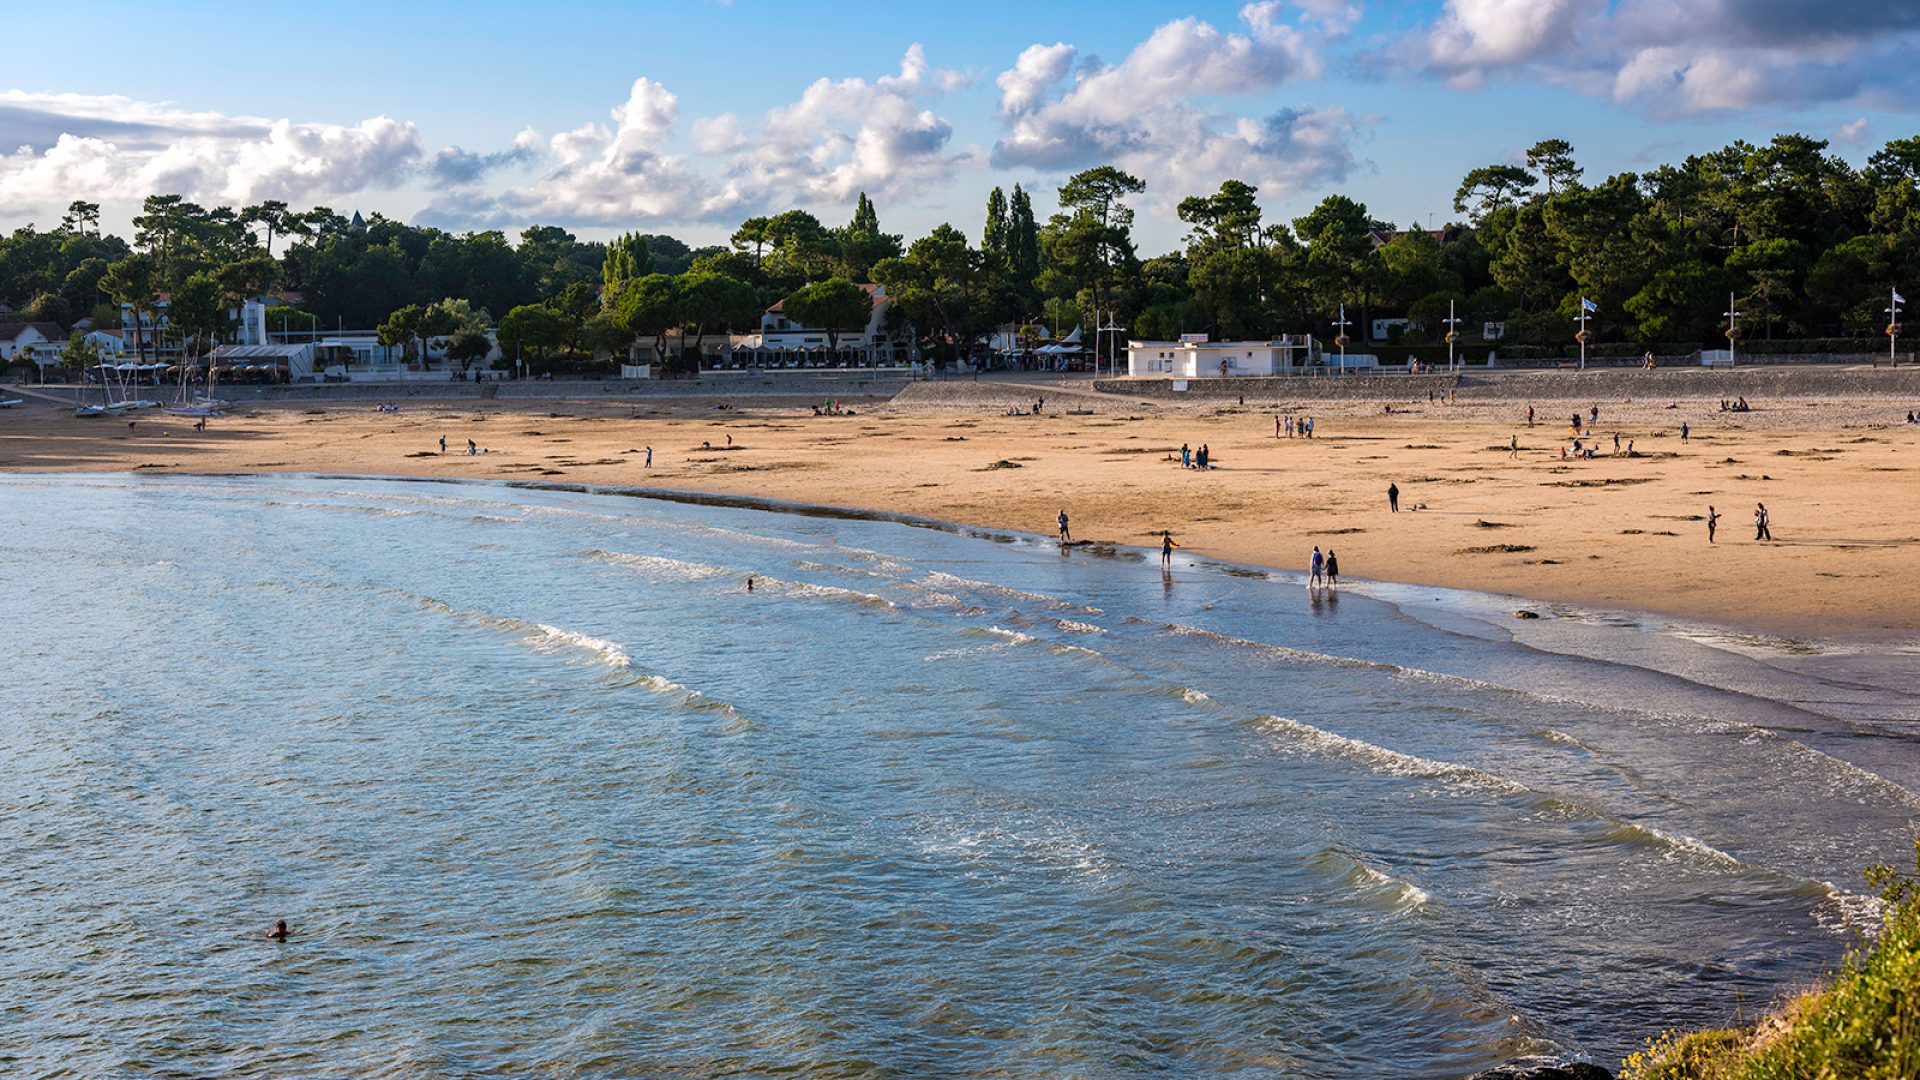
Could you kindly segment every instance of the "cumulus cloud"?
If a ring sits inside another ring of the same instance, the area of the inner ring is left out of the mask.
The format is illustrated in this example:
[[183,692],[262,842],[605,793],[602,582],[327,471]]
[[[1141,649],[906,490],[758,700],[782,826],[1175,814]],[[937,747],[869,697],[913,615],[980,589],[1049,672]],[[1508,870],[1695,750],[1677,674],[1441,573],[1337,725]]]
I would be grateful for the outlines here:
[[[907,49],[896,72],[873,78],[818,79],[794,101],[769,110],[752,131],[733,113],[694,119],[688,132],[695,155],[676,152],[680,111],[679,97],[648,77],[635,80],[627,101],[610,111],[611,123],[591,122],[552,136],[543,150],[551,168],[535,180],[490,195],[459,189],[441,191],[418,220],[448,226],[505,225],[534,220],[603,227],[733,220],[761,209],[851,202],[858,193],[904,196],[981,160],[977,151],[952,149],[953,124],[932,108],[933,101],[967,84],[964,74],[932,66],[921,45]],[[458,176],[468,160],[450,155],[449,165]]]
[[1658,115],[1702,114],[1769,106],[1798,106],[1900,94],[1914,86],[1905,58],[1920,41],[1920,6],[1905,0],[1830,0],[1817,4],[1786,0],[1623,0],[1611,6],[1604,0],[1448,0],[1435,23],[1405,43],[1397,55],[1457,86],[1474,86],[1493,76],[1554,83]]
[[420,217],[423,221],[461,225],[508,225],[539,221],[615,227],[635,223],[698,220],[732,212],[743,201],[735,185],[713,183],[693,169],[683,156],[667,152],[679,119],[679,99],[660,83],[642,76],[632,83],[627,100],[608,111],[613,124],[591,123],[551,136],[545,148],[551,168],[536,180],[492,194],[464,190],[441,194]]
[[1321,46],[1345,31],[1357,14],[1348,4],[1318,1],[1284,10],[1278,2],[1247,3],[1239,12],[1241,29],[1227,32],[1194,17],[1163,23],[1117,64],[1108,65],[1064,43],[1030,46],[996,80],[1006,133],[991,151],[994,165],[1062,171],[1111,161],[1149,181],[1149,202],[1168,202],[1237,177],[1278,196],[1346,175],[1355,163],[1350,147],[1360,125],[1343,109],[1285,109],[1262,118],[1236,117],[1206,103],[1215,99],[1262,95],[1287,82],[1316,78],[1321,72]]
[[0,209],[12,214],[49,212],[80,198],[111,204],[135,203],[155,192],[179,193],[202,203],[244,204],[271,198],[306,203],[398,185],[425,153],[414,124],[382,116],[351,125],[306,123],[181,110],[165,103],[142,102],[122,97],[9,91],[0,94],[0,144],[14,148],[0,157]]
[[498,169],[526,163],[537,156],[544,141],[537,131],[529,127],[522,130],[507,149],[484,154],[467,151],[455,146],[446,147],[437,152],[427,166],[428,177],[437,185],[452,187],[474,185]]

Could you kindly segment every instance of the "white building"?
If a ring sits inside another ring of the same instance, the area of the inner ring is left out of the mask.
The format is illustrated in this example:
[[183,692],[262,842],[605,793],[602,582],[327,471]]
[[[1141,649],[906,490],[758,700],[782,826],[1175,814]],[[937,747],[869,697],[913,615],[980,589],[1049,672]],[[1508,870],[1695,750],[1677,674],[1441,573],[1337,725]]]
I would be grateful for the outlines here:
[[67,345],[67,335],[58,325],[48,322],[0,322],[0,360],[14,360],[29,350],[38,359],[44,360],[58,354]]
[[831,347],[826,329],[806,326],[788,317],[782,300],[769,307],[763,314],[757,342],[744,341],[734,346],[735,361],[749,366],[825,366],[851,364],[863,366],[885,366],[910,362],[911,333],[897,338],[888,332],[886,325],[891,303],[882,285],[869,283],[859,286],[868,293],[871,309],[867,324],[858,330],[842,330]]
[[1191,335],[1178,342],[1128,340],[1128,376],[1138,378],[1199,379],[1213,377],[1257,377],[1287,374],[1303,369],[1315,359],[1316,347],[1311,336],[1296,340],[1290,337],[1272,341],[1206,341],[1202,335]]

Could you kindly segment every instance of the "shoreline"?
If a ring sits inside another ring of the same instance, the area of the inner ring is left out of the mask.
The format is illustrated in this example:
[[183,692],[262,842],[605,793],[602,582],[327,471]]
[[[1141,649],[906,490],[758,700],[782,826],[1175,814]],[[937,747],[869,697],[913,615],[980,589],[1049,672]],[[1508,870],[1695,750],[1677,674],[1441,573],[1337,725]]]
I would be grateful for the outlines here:
[[[1402,581],[1347,574],[1342,583],[1355,593],[1404,612],[1438,608],[1469,619],[1511,616],[1508,605],[1534,612],[1527,619],[1565,621],[1697,640],[1704,635],[1708,647],[1749,655],[1753,652],[1774,656],[1850,654],[1889,657],[1920,652],[1920,635],[1900,629],[1851,633],[1793,632],[1656,611],[1414,581]],[[287,477],[303,479],[493,487],[625,498],[832,519],[888,523],[1003,543],[1022,543],[1051,548],[1058,540],[1043,533],[967,522],[908,512],[695,489],[525,479],[341,472],[255,471],[171,471],[95,470],[30,473],[0,470],[0,477],[51,480],[78,477],[221,479]],[[1257,577],[1284,588],[1304,588],[1303,571],[1237,560],[1182,546],[1180,558],[1192,569],[1223,573],[1233,577]],[[1092,538],[1069,545],[1076,553],[1152,566],[1157,547]],[[1434,590],[1445,595],[1420,597],[1412,593]]]
[[[1891,399],[1757,402],[1753,414],[1713,413],[1710,404],[1605,403],[1597,432],[1619,430],[1635,455],[1576,462],[1556,457],[1567,425],[1505,423],[1514,401],[1395,405],[1389,416],[1375,400],[1317,402],[1297,410],[1320,420],[1316,440],[1271,438],[1282,403],[1182,402],[1178,411],[1082,390],[994,381],[947,385],[959,399],[926,405],[881,398],[853,402],[853,416],[812,416],[807,406],[759,401],[728,408],[702,397],[421,401],[390,415],[361,404],[293,402],[243,407],[199,435],[174,417],[72,420],[45,406],[0,413],[0,473],[149,472],[238,475],[275,473],[522,481],[806,506],[1042,536],[1058,509],[1069,509],[1075,538],[1143,549],[1166,527],[1189,554],[1293,576],[1311,545],[1338,547],[1349,577],[1510,597],[1515,604],[1559,604],[1696,621],[1735,630],[1882,644],[1920,631],[1920,608],[1885,585],[1920,571],[1920,538],[1900,509],[1920,457],[1920,430],[1891,421],[1905,406]],[[1757,497],[1775,508],[1776,544],[1754,544],[1743,521]],[[1219,468],[1203,473],[1178,469],[1178,445],[1211,442]],[[1001,403],[1052,395],[1046,416],[1007,416]],[[1699,517],[1711,501],[1723,516],[1719,545],[1708,551]],[[1400,515],[1381,505],[1389,481],[1404,491]],[[1686,447],[1671,430],[1684,416],[1694,427]],[[456,453],[472,437],[492,453]],[[1543,417],[1567,403],[1539,398]],[[658,451],[653,469],[642,466],[643,447]]]

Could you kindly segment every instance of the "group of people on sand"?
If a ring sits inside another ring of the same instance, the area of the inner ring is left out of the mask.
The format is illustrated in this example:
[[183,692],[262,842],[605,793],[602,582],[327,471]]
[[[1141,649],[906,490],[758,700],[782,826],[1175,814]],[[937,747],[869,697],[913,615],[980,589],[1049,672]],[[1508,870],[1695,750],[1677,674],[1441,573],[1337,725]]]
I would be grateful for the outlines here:
[[400,407],[397,403],[387,402],[383,402],[378,404],[374,407],[374,411],[383,413],[396,414],[400,412]]
[[843,408],[837,400],[827,400],[813,407],[813,416],[851,416],[856,415],[855,410]]
[[1291,415],[1275,417],[1275,438],[1312,438],[1315,424],[1314,417],[1295,417]]
[[[1770,512],[1763,502],[1758,502],[1753,515],[1756,532],[1755,541],[1772,541]],[[1709,505],[1705,520],[1709,544],[1715,543],[1718,524],[1723,515],[1719,514],[1714,506]]]
[[1742,413],[1751,412],[1751,407],[1743,396],[1731,401],[1724,399],[1720,401],[1720,412]]
[[1317,544],[1311,553],[1307,588],[1312,589],[1321,587],[1336,588],[1338,584],[1339,567],[1337,557],[1333,549],[1329,548],[1323,553]]
[[1186,469],[1209,470],[1213,468],[1209,445],[1203,443],[1196,451],[1191,449],[1188,444],[1183,444],[1180,449],[1181,467]]

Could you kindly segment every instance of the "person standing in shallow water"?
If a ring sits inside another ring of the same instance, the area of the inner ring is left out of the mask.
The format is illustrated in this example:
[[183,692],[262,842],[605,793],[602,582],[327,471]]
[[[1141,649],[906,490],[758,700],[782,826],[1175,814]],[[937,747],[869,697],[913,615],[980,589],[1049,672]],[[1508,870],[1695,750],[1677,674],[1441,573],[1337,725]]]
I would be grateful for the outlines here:
[[1398,513],[1399,490],[1396,483],[1390,483],[1387,493],[1391,512]]
[[1069,518],[1067,513],[1063,508],[1059,511],[1058,518],[1059,539],[1062,544],[1071,543],[1069,524]]
[[285,919],[277,921],[273,929],[266,932],[265,936],[271,940],[280,941],[288,940],[289,932]]
[[1333,549],[1329,548],[1326,553],[1325,566],[1325,581],[1328,588],[1337,588],[1339,574],[1337,557]]
[[1313,550],[1310,559],[1310,573],[1307,586],[1310,590],[1324,584],[1324,568],[1325,560],[1320,548],[1316,545]]
[[1172,538],[1169,530],[1163,530],[1161,550],[1161,563],[1164,569],[1170,566],[1171,551],[1179,546]]

